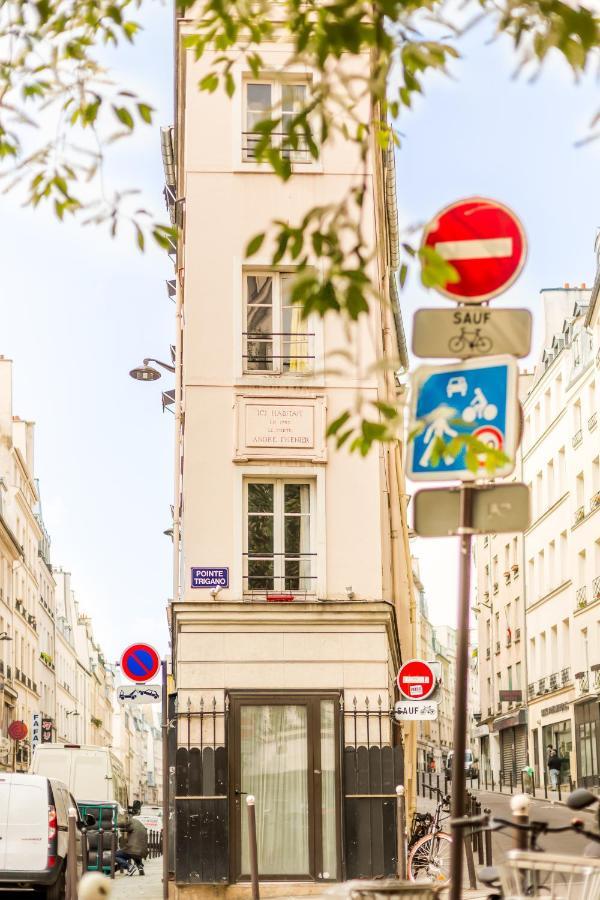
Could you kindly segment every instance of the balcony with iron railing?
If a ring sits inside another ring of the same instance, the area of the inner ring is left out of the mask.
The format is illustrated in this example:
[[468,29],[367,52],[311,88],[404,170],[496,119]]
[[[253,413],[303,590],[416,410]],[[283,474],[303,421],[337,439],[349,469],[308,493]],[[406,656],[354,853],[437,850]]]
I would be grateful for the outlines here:
[[536,686],[535,682],[528,684],[527,691],[528,699],[531,699],[535,697],[536,693]]
[[595,412],[589,417],[588,422],[588,429],[590,432],[594,430],[597,426],[598,417],[596,412]]
[[587,606],[587,587],[584,585],[577,589],[576,594],[576,608],[581,609]]
[[315,332],[274,332],[248,331],[243,333],[245,351],[243,355],[244,369],[247,373],[268,374],[301,375],[309,374],[313,371],[315,358],[314,347]]
[[244,595],[248,600],[274,602],[289,602],[301,600],[313,600],[315,596],[317,575],[313,574],[316,567],[317,553],[244,553],[247,573],[243,576],[244,584]]
[[585,508],[583,504],[576,509],[574,517],[574,525],[579,524],[585,517]]
[[537,695],[541,695],[548,692],[547,681],[546,677],[538,679],[537,688]]
[[591,499],[591,505],[590,503],[591,510],[593,510],[599,507],[600,507],[600,491],[596,491],[593,495]]
[[581,671],[575,674],[579,694],[585,694],[589,692],[589,671]]
[[[280,150],[282,157],[294,163],[309,164],[313,162],[313,157],[308,143],[302,135],[294,136],[287,132],[271,132],[266,139],[266,148]],[[265,135],[257,131],[242,132],[242,145],[243,157],[245,161],[256,161],[258,144],[265,142]],[[297,146],[292,146],[293,142]]]
[[501,649],[501,645],[500,641],[496,641],[495,648],[495,652],[497,656],[499,654]]
[[486,650],[486,659],[489,660],[491,656],[491,652],[490,647],[487,647]]
[[564,667],[561,671],[561,683],[563,687],[567,685],[571,682],[570,667]]
[[518,626],[515,630],[515,643],[519,642],[521,638],[521,630]]
[[572,444],[573,448],[578,448],[581,444],[583,439],[582,434],[582,429],[578,429],[575,433],[572,438]]
[[513,574],[513,579],[514,579],[518,578],[519,572],[519,565],[515,563],[511,566],[511,570]]
[[592,583],[592,601],[596,601],[600,600],[600,576],[597,576]]

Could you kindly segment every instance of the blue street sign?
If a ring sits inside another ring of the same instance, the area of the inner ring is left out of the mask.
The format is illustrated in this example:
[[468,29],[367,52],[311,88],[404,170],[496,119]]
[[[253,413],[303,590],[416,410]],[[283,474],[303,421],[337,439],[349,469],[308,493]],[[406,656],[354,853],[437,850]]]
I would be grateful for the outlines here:
[[464,447],[455,455],[445,454],[434,466],[436,454],[435,449],[438,437],[447,445],[458,435],[471,435],[481,442],[506,454],[510,460],[493,471],[493,477],[504,477],[513,472],[515,455],[518,444],[518,428],[517,365],[513,357],[497,356],[444,366],[423,366],[417,369],[412,379],[411,429],[418,422],[422,429],[409,445],[407,476],[414,480],[469,480],[490,477],[482,462],[481,472],[474,473],[467,468]]
[[207,589],[219,587],[220,588],[229,588],[229,568],[201,567],[192,567],[191,572],[191,588]]

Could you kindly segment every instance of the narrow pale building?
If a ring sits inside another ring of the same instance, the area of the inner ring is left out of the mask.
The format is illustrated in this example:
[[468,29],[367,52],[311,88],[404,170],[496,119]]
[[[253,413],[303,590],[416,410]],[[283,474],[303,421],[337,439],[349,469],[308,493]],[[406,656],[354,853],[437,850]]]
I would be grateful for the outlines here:
[[[364,458],[326,442],[325,428],[362,395],[365,400],[395,402],[402,389],[391,373],[392,360],[406,359],[396,281],[398,246],[393,152],[373,146],[367,163],[364,235],[372,251],[371,273],[382,297],[357,323],[346,330],[336,316],[301,318],[290,297],[296,269],[290,256],[274,266],[268,244],[249,261],[244,254],[249,240],[276,219],[299,222],[309,207],[335,201],[354,184],[359,161],[354,144],[339,139],[315,162],[305,148],[291,153],[292,177],[285,183],[255,157],[256,123],[276,107],[293,113],[310,95],[317,76],[300,64],[287,64],[290,47],[276,40],[263,48],[264,71],[256,78],[240,56],[231,69],[235,96],[197,91],[214,53],[197,63],[191,51],[177,54],[177,117],[174,133],[163,133],[169,200],[183,225],[176,261],[176,336],[174,404],[177,450],[174,514],[175,584],[169,614],[177,695],[174,818],[175,840],[174,875],[177,896],[227,896],[250,878],[246,796],[254,794],[259,834],[259,873],[271,892],[320,891],[325,883],[353,877],[394,875],[397,869],[396,786],[404,782],[410,798],[416,763],[414,734],[403,734],[392,718],[399,664],[413,654],[412,587],[401,449],[396,442],[376,447]],[[183,19],[177,22],[178,48],[193,24]],[[353,61],[358,75],[369,74],[369,56]],[[348,350],[359,359],[345,365]]]

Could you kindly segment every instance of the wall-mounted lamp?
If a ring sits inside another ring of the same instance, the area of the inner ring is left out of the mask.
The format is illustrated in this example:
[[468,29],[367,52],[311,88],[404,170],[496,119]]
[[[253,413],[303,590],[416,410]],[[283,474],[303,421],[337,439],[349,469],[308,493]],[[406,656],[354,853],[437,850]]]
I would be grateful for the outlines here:
[[175,373],[175,367],[169,364],[153,358],[145,358],[141,366],[132,369],[129,373],[134,380],[145,381],[153,381],[157,380],[161,377],[161,373],[155,368],[149,365],[152,362],[170,372]]

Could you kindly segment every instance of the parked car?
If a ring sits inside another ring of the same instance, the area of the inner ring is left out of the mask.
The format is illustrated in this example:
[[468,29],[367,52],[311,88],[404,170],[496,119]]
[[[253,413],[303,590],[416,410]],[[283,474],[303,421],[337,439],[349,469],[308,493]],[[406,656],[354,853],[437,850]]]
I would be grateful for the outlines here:
[[[59,781],[39,775],[6,772],[0,774],[0,895],[5,892],[16,894],[17,890],[33,890],[50,900],[62,900],[65,896],[68,843],[68,809],[74,807],[78,814],[78,829],[82,826],[76,802],[66,785]],[[78,830],[78,869],[81,870],[81,852],[80,835]]]
[[142,804],[139,813],[133,815],[144,824],[147,829],[158,831],[162,830],[163,815],[162,806],[156,805]]
[[[464,769],[466,778],[478,778],[478,761],[474,756],[472,750],[468,749],[465,752],[465,762]],[[448,754],[446,764],[446,774],[450,779],[452,775],[452,764],[454,753],[451,749]]]

